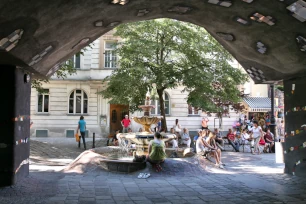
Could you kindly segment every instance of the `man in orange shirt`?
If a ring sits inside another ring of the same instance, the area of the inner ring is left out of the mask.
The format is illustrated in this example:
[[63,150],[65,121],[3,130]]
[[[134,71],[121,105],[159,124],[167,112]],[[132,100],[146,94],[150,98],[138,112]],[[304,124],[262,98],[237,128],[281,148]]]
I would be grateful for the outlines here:
[[207,129],[208,129],[208,122],[209,122],[208,118],[203,118],[202,121],[202,130]]

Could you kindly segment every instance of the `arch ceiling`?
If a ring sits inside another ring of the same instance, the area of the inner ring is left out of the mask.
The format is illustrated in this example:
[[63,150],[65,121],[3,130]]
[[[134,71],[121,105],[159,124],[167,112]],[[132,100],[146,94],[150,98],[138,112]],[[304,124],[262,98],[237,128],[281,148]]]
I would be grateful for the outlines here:
[[222,44],[242,65],[256,83],[269,83],[306,74],[306,2],[302,0],[191,0],[100,0],[83,1],[63,0],[41,1],[11,0],[1,0],[0,5],[0,64],[10,64],[23,67],[39,76],[49,76],[58,69],[58,64],[71,56],[97,38],[121,23],[166,17],[189,22],[202,26]]

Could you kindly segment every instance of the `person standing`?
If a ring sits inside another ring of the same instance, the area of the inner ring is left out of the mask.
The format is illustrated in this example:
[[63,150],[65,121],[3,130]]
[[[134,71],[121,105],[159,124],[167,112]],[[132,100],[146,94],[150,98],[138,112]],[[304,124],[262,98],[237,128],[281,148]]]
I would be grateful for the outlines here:
[[181,131],[181,127],[179,123],[179,121],[177,118],[175,121],[175,126],[174,124],[173,128],[178,138],[180,138],[181,134],[180,136]]
[[202,126],[202,130],[207,129],[208,129],[208,121],[209,123],[208,117],[207,119],[206,117],[202,119],[202,124],[201,122]]
[[130,127],[131,122],[128,115],[125,115],[125,117],[121,122],[121,126],[122,124],[123,129],[122,133],[127,133],[128,131],[129,125]]
[[251,145],[254,146],[254,152],[251,153],[254,154],[255,154],[256,150],[257,151],[259,155],[261,153],[259,147],[259,142],[262,136],[263,136],[263,132],[261,127],[259,126],[257,121],[253,121],[253,126],[251,130],[253,139],[254,139],[254,144]]
[[85,151],[86,150],[85,135],[86,127],[86,123],[83,116],[81,116],[79,121],[78,123],[78,127],[77,132],[80,130],[81,137],[79,141],[78,146],[80,149],[81,139],[82,138]]

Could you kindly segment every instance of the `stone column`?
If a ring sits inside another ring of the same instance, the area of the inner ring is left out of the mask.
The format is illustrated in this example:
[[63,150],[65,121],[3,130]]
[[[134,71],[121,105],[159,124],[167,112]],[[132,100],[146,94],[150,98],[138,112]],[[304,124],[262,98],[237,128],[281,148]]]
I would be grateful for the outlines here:
[[[285,143],[283,143],[283,150],[288,152],[284,154],[285,170],[286,173],[294,174],[298,176],[306,177],[306,148],[303,148],[303,143],[306,142],[306,128],[302,127],[306,122],[306,97],[305,93],[306,81],[306,77],[303,77],[284,81],[285,108],[285,132],[287,133],[287,137],[285,139]],[[289,149],[293,147],[292,151]]]
[[274,84],[272,84],[270,85],[271,93],[271,112],[270,123],[270,127],[269,125],[271,133],[274,135],[274,141],[276,141],[276,136],[275,125],[276,127],[275,121],[275,117],[274,112],[275,114],[274,103]]
[[0,144],[0,186],[5,186],[12,185],[29,175],[29,154],[30,150],[29,146],[30,126],[30,100],[31,86],[30,82],[26,82],[26,76],[23,70],[10,65],[0,65],[0,76],[3,78],[0,80],[1,98],[0,102],[1,106],[1,116],[0,123],[1,127]]

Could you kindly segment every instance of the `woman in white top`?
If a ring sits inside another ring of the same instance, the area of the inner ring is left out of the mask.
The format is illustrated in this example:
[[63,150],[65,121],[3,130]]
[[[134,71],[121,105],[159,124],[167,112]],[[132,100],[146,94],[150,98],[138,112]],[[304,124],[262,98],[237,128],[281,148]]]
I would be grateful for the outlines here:
[[259,143],[261,136],[262,138],[263,133],[262,129],[259,125],[258,127],[258,122],[256,121],[253,122],[253,127],[251,128],[253,140],[254,142],[251,143],[252,147],[254,146],[254,152],[252,152],[252,154],[256,154],[255,153],[257,149],[258,153],[259,154],[261,153],[259,147]]
[[216,162],[216,166],[217,166],[222,169],[224,168],[222,163],[220,159],[220,156],[218,152],[218,148],[217,146],[213,146],[208,143],[213,140],[214,140],[215,134],[211,132],[207,138],[205,140],[204,138],[206,135],[206,131],[202,131],[200,134],[200,135],[196,142],[196,150],[197,154],[204,156],[206,156],[209,154],[213,157],[214,157]]
[[[167,147],[169,144],[172,144],[172,148],[178,148],[178,143],[177,139],[173,139],[167,142],[166,143]],[[172,127],[170,130],[170,133],[174,134],[175,135],[176,135],[174,130]]]
[[247,143],[253,140],[253,138],[251,137],[252,136],[247,133],[247,129],[243,129],[241,136],[241,144],[249,144]]

